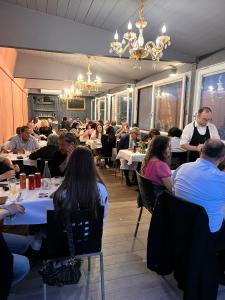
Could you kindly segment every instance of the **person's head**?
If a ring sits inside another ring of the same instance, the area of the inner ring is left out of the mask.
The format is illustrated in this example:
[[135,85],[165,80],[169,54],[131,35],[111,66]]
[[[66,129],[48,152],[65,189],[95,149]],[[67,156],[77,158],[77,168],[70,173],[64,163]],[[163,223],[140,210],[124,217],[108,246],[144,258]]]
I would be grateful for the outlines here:
[[61,135],[59,136],[58,143],[59,149],[62,154],[67,154],[68,150],[72,144],[73,145],[75,146],[76,140],[75,136],[71,133],[67,133],[63,135]]
[[67,117],[63,117],[63,121],[67,121]]
[[112,126],[116,126],[116,121],[114,119],[111,123]]
[[130,131],[129,133],[133,140],[136,140],[140,134],[140,131],[138,127],[133,127]]
[[95,123],[91,123],[91,127],[89,128],[96,130],[97,126],[97,124]]
[[168,137],[164,136],[155,136],[151,141],[149,146],[143,163],[142,170],[146,167],[149,161],[150,160],[154,157],[158,158],[159,160],[167,162],[169,160],[171,153],[170,144],[170,140]]
[[58,146],[58,142],[59,136],[55,134],[50,134],[47,139],[47,145],[51,145]]
[[156,128],[152,128],[149,132],[148,136],[151,140],[154,136],[160,135],[160,131]]
[[29,122],[25,125],[30,129],[31,133],[35,127],[35,124],[32,122]]
[[66,134],[68,132],[67,129],[63,128],[58,130],[58,135],[60,136]]
[[100,134],[101,136],[103,133],[103,126],[100,124],[98,124],[96,128],[96,137],[98,138]]
[[99,124],[103,126],[104,124],[102,120],[98,120],[97,124]]
[[212,112],[211,108],[207,107],[203,107],[199,109],[198,112],[196,120],[199,126],[206,126],[209,121],[211,121],[212,117]]
[[73,118],[70,117],[70,119],[69,117],[67,121],[71,124],[73,123]]
[[129,126],[127,122],[122,122],[122,128],[128,130],[129,128]]
[[42,120],[41,121],[41,127],[49,127],[49,123],[48,120],[44,119]]
[[33,120],[32,120],[34,124],[37,124],[39,120],[39,118],[37,117],[33,117]]
[[72,124],[72,128],[77,129],[79,128],[80,124],[77,122],[75,122]]
[[[56,205],[56,210],[64,213],[68,213],[72,211],[80,210],[84,209],[88,209],[93,216],[98,216],[99,200],[99,192],[97,186],[97,180],[100,179],[97,173],[93,157],[91,150],[84,146],[77,146],[74,150],[70,158],[63,183],[55,195]],[[68,196],[60,202],[60,192],[66,189]]]
[[30,130],[28,126],[22,126],[20,130],[20,135],[22,139],[22,140],[27,141],[29,140],[30,134]]
[[224,143],[220,140],[216,139],[208,139],[204,144],[200,157],[204,159],[208,160],[213,163],[217,166],[222,162],[225,160],[225,147]]
[[168,134],[169,137],[176,137],[180,138],[182,134],[182,130],[176,127],[173,127],[169,129]]
[[105,123],[105,127],[109,127],[110,125],[110,120],[106,120]]
[[[138,127],[138,124],[137,123],[133,123],[132,126],[133,127]],[[127,124],[128,126],[128,123]]]
[[19,135],[20,135],[21,131],[21,127],[17,127],[16,130],[16,134]]

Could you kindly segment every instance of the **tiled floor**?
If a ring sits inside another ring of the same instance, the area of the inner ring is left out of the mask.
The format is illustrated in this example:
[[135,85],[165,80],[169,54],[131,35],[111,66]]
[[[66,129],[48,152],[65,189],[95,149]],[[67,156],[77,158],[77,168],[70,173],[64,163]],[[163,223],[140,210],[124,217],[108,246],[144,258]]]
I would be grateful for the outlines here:
[[[176,288],[176,284],[171,277],[163,278],[150,271],[146,268],[146,240],[150,217],[146,210],[144,211],[138,233],[138,237],[134,240],[133,236],[138,210],[136,207],[136,191],[121,184],[119,177],[115,177],[110,174],[104,176],[109,192],[110,207],[104,228],[104,236],[103,243],[104,261],[105,279],[106,299],[109,300],[176,300],[182,299],[182,293]],[[61,288],[51,287],[48,288],[48,299],[61,300],[94,300],[101,299],[99,280],[99,263],[97,258],[92,260],[92,271],[88,274],[86,261],[83,265],[82,270],[83,275],[79,284]],[[32,269],[28,277],[15,288],[11,292],[10,300],[36,300],[43,299],[42,288],[42,284],[36,268]],[[218,300],[225,299],[225,289],[221,288],[219,292]]]

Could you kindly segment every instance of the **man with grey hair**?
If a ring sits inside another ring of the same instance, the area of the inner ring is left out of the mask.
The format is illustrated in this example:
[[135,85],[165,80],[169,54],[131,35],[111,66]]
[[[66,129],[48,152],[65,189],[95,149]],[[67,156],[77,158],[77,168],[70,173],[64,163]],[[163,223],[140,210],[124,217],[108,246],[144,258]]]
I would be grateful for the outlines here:
[[59,136],[55,134],[50,134],[47,139],[47,146],[45,146],[32,153],[29,155],[29,159],[34,160],[39,159],[39,158],[48,160],[49,159],[53,159],[54,154],[58,149],[58,142]]
[[[127,149],[135,149],[133,148],[137,146],[137,143],[139,140],[140,131],[138,127],[133,127],[129,132],[129,134],[125,134],[120,140],[118,144],[118,150]],[[120,160],[121,164],[121,170],[123,170],[125,175],[126,180],[126,184],[129,186],[135,184],[136,184],[136,176],[135,172],[138,166],[138,162],[134,162],[130,165],[128,165],[128,163],[126,160],[122,159]],[[130,181],[129,174],[129,170],[133,171],[133,181],[134,182]]]
[[224,232],[223,237],[224,235],[223,245],[225,248],[225,226],[223,226],[223,221],[224,217],[223,210],[225,206],[225,172],[221,172],[217,167],[225,158],[225,147],[224,143],[217,139],[209,139],[204,143],[200,157],[197,161],[181,165],[173,174],[174,188],[175,195],[193,203],[197,204],[205,208],[207,215],[208,213],[210,231],[213,233]]

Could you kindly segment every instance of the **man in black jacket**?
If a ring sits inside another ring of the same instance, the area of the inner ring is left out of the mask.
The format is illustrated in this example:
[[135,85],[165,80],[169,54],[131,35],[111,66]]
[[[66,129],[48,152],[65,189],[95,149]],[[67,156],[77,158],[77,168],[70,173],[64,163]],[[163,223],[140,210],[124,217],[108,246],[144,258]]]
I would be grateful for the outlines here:
[[[140,131],[138,127],[134,127],[130,130],[129,134],[124,135],[120,140],[118,146],[118,150],[129,149],[133,150],[139,144],[137,144],[139,140],[138,138],[140,134]],[[120,160],[121,164],[121,169],[125,171],[124,172],[126,180],[126,184],[129,186],[136,183],[135,171],[136,171],[138,165],[137,162],[134,162],[130,165],[128,165],[127,161],[122,159]],[[130,181],[129,174],[129,170],[133,171],[133,182]]]

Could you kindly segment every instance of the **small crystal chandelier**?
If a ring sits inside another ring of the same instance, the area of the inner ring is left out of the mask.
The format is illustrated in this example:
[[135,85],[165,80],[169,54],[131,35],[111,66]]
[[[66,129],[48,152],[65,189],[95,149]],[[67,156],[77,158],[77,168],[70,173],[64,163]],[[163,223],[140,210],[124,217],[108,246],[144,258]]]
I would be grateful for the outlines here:
[[87,77],[87,80],[85,80],[83,75],[81,74],[78,75],[77,80],[75,83],[79,90],[82,91],[88,91],[89,95],[91,91],[93,91],[97,92],[102,85],[101,79],[96,74],[96,76],[95,80],[91,80],[91,77],[92,73],[90,67],[90,57],[88,57],[88,69],[86,73]]
[[67,100],[71,100],[80,96],[82,96],[82,91],[77,88],[75,88],[72,84],[71,88],[65,88],[62,92],[60,96],[59,96],[61,100],[65,101]]
[[132,30],[132,24],[129,20],[128,26],[128,30],[123,36],[122,42],[119,42],[119,36],[117,30],[114,36],[114,41],[110,45],[110,53],[115,53],[121,58],[124,53],[128,50],[131,59],[138,61],[147,57],[150,55],[153,61],[159,61],[163,54],[163,50],[167,48],[167,47],[171,45],[170,37],[166,35],[166,27],[164,24],[161,30],[162,34],[157,37],[156,41],[149,41],[145,44],[143,33],[143,29],[148,25],[144,18],[143,14],[144,4],[144,0],[141,0],[141,4],[138,10],[138,20],[135,24],[136,28],[139,30],[138,35]]

